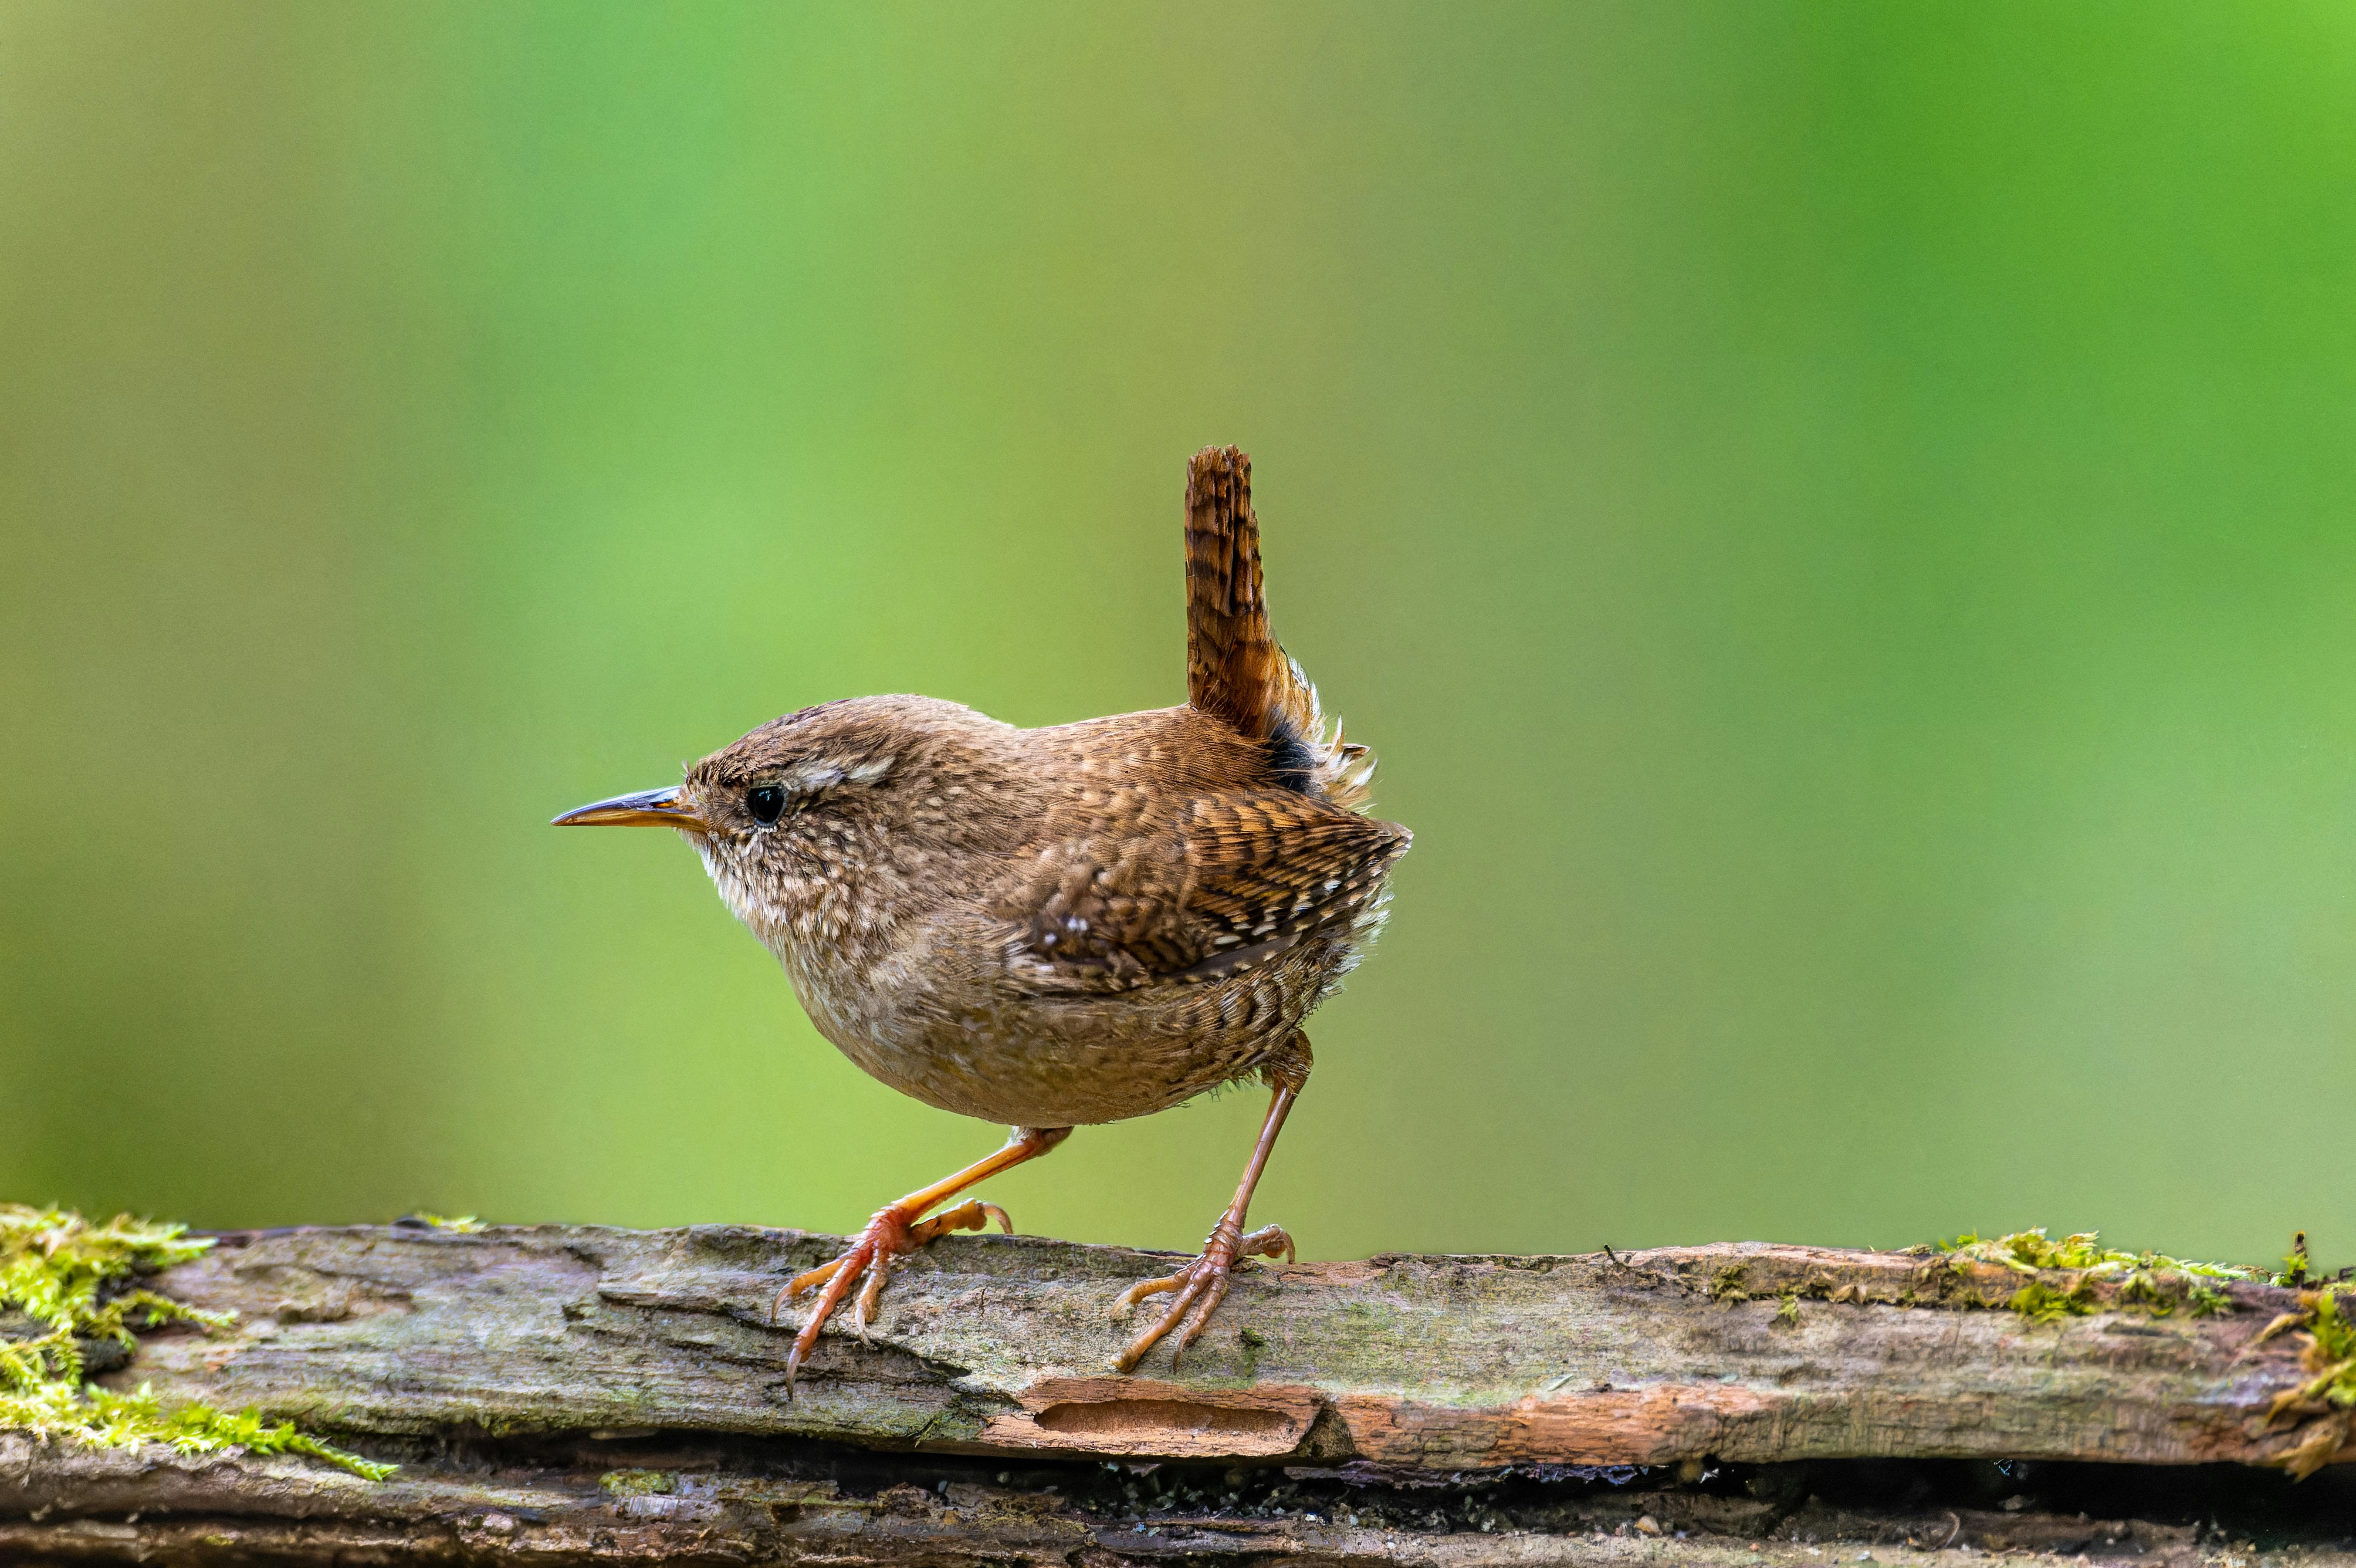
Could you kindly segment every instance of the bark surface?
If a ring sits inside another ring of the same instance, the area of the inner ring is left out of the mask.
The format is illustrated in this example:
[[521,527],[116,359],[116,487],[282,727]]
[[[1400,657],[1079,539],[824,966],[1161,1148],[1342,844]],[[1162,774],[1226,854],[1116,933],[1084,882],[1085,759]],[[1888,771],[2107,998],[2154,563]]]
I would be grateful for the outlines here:
[[[1635,1552],[1754,1562],[1810,1495],[1758,1497],[1756,1478],[1852,1460],[2275,1466],[2356,1454],[2344,1417],[2268,1418],[2277,1394],[2301,1382],[2299,1335],[2265,1329],[2298,1304],[2293,1291],[2231,1284],[2218,1309],[2195,1317],[2180,1281],[2104,1282],[2078,1293],[2089,1312],[2039,1325],[2005,1307],[2028,1275],[1940,1256],[1736,1244],[1578,1257],[1387,1257],[1249,1269],[1174,1374],[1162,1355],[1131,1379],[1108,1372],[1123,1336],[1107,1308],[1125,1285],[1168,1270],[1171,1255],[1001,1236],[945,1238],[900,1267],[863,1345],[846,1324],[829,1332],[789,1400],[783,1370],[796,1319],[767,1321],[778,1284],[840,1248],[832,1236],[722,1226],[648,1233],[583,1226],[451,1232],[372,1227],[237,1235],[153,1283],[182,1301],[240,1314],[226,1331],[159,1331],[110,1381],[233,1409],[252,1404],[405,1470],[379,1485],[303,1461],[75,1451],[0,1437],[0,1561],[1111,1561],[1192,1549],[1245,1557],[1447,1562],[1609,1561]],[[1276,1496],[1278,1476],[1293,1488],[1376,1488],[1335,1496],[1458,1498],[1550,1486],[1540,1516],[1442,1503],[1451,1529],[1355,1526]],[[2027,1528],[1989,1503],[1914,1517],[1885,1509],[1877,1531],[1931,1549]],[[1243,1478],[1160,1523],[1132,1488],[1153,1470]],[[2192,1552],[2190,1531],[2121,1519],[2110,1544]],[[1751,1477],[1730,1500],[1703,1478],[1721,1469]],[[1622,1505],[1677,1479],[1645,1513]],[[1113,1477],[1106,1512],[1082,1507]]]

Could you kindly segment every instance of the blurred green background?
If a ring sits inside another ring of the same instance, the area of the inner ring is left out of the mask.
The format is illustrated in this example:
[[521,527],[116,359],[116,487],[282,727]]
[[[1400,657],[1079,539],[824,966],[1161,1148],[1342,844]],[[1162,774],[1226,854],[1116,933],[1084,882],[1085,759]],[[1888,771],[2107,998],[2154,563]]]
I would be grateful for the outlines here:
[[[231,1225],[471,1211],[499,1219],[841,1226],[1000,1138],[869,1083],[823,1042],[671,836],[551,832],[556,810],[646,785],[779,711],[843,694],[920,690],[1033,724],[1180,701],[1182,463],[1215,440],[1253,452],[1278,629],[1385,767],[1380,808],[1418,830],[1387,937],[1314,1029],[1320,1070],[1256,1207],[1321,1256],[1758,1238],[1899,1245],[1967,1228],[2100,1227],[2118,1243],[2270,1259],[2300,1224],[2335,1264],[2356,1250],[2345,1147],[2356,1092],[2356,12],[2344,5],[6,5],[0,49],[0,1195]],[[1260,1103],[1246,1093],[1103,1130],[991,1188],[1026,1231],[1191,1247],[1232,1189]]]

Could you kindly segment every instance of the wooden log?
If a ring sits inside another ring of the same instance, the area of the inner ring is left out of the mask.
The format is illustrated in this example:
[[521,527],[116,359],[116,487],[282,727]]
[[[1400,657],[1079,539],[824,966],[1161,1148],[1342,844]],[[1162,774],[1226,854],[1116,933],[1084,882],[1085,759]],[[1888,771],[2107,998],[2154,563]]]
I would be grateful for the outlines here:
[[1250,1268],[1174,1375],[1162,1356],[1129,1379],[1108,1371],[1121,1338],[1107,1309],[1125,1285],[1168,1270],[1169,1255],[1000,1235],[948,1237],[899,1266],[866,1343],[833,1325],[791,1399],[782,1371],[792,1325],[768,1320],[780,1282],[836,1252],[840,1238],[726,1226],[650,1232],[552,1225],[472,1233],[361,1227],[235,1237],[159,1282],[177,1299],[241,1315],[230,1331],[159,1335],[128,1372],[167,1395],[268,1410],[340,1435],[431,1434],[461,1418],[494,1434],[630,1427],[731,1432],[949,1451],[1376,1464],[1441,1470],[1516,1464],[1632,1465],[1875,1456],[2279,1463],[2313,1435],[2264,1421],[2274,1396],[2301,1381],[2296,1335],[2255,1342],[2296,1293],[2237,1283],[2213,1315],[2120,1307],[2115,1285],[2096,1292],[2093,1313],[2040,1325],[2002,1308],[2029,1276],[1989,1263],[1744,1243],[1577,1257],[1417,1257]]
[[[1645,1467],[1695,1485],[1714,1468],[1866,1459],[2274,1466],[2356,1457],[2345,1413],[2268,1420],[2276,1395],[2301,1382],[2299,1334],[2263,1331],[2297,1304],[2294,1291],[2235,1283],[2196,1316],[2181,1279],[2097,1283],[2078,1293],[2086,1312],[2040,1325],[2005,1307],[2028,1275],[1929,1253],[1854,1253],[1746,1243],[1575,1257],[1416,1257],[1251,1268],[1174,1373],[1162,1355],[1132,1379],[1108,1372],[1122,1337],[1107,1308],[1123,1285],[1169,1268],[1169,1255],[1008,1236],[947,1237],[900,1266],[864,1345],[848,1328],[829,1334],[789,1399],[783,1363],[794,1324],[767,1318],[780,1282],[833,1254],[838,1238],[729,1226],[657,1232],[551,1226],[469,1232],[378,1227],[239,1234],[155,1282],[179,1300],[240,1314],[226,1331],[159,1331],[109,1381],[232,1409],[251,1404],[407,1469],[372,1484],[305,1462],[77,1451],[0,1439],[0,1560],[108,1561],[137,1552],[217,1560],[596,1561],[714,1550],[717,1560],[817,1553],[851,1562],[1158,1553],[1182,1539],[1040,1504],[1024,1474],[1124,1474],[1164,1463],[1411,1489],[1579,1477],[1562,1467]],[[1199,1546],[1232,1553],[1397,1559],[1398,1542],[1298,1512],[1255,1523],[1229,1511]],[[1691,1552],[1774,1522],[1757,1498],[1711,1524],[1704,1490],[1691,1495]],[[866,1488],[812,1479],[810,1454],[864,1454]],[[1430,1561],[1517,1561],[1494,1530]]]
[[131,1563],[214,1568],[373,1564],[535,1564],[820,1563],[838,1568],[1033,1564],[1159,1565],[1207,1555],[1233,1563],[1414,1564],[1420,1568],[1526,1568],[1532,1564],[1704,1563],[1711,1568],[1827,1568],[1832,1561],[1957,1568],[1959,1553],[2021,1553],[2051,1568],[2088,1563],[2356,1568],[2349,1537],[2351,1492],[2249,1471],[2276,1488],[2233,1497],[2192,1482],[2180,1508],[2073,1483],[2079,1466],[2040,1477],[2032,1466],[1982,1467],[1992,1485],[1942,1497],[1915,1475],[1883,1476],[1878,1498],[1788,1472],[1840,1467],[1775,1467],[1730,1484],[1730,1469],[1688,1484],[1665,1472],[1554,1479],[1458,1477],[1453,1485],[1401,1487],[1328,1470],[1041,1464],[1008,1470],[990,1460],[850,1451],[864,1469],[810,1444],[664,1435],[548,1443],[441,1443],[381,1484],[286,1459],[186,1459],[115,1452],[34,1455],[23,1438],[0,1436],[0,1561],[13,1567]]

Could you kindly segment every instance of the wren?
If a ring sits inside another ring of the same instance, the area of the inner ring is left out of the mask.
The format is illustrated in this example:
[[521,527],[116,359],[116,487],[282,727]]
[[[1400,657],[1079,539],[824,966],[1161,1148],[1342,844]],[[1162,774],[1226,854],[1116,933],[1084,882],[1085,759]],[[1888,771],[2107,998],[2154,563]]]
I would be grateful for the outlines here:
[[1246,453],[1208,448],[1190,461],[1184,500],[1189,701],[1183,706],[1025,731],[941,699],[890,695],[829,702],[774,720],[691,766],[680,785],[597,802],[555,818],[557,826],[669,826],[693,844],[728,907],[777,956],[817,1029],[869,1074],[927,1104],[1013,1126],[998,1153],[881,1209],[841,1256],[787,1283],[777,1302],[820,1292],[787,1357],[788,1389],[830,1315],[855,1286],[854,1323],[862,1335],[894,1261],[948,1231],[1011,1225],[1001,1209],[978,1200],[931,1212],[994,1174],[1050,1151],[1076,1127],[1149,1115],[1236,1081],[1257,1078],[1274,1093],[1241,1183],[1194,1261],[1123,1294],[1116,1312],[1162,1293],[1175,1299],[1115,1358],[1125,1373],[1174,1329],[1173,1356],[1198,1339],[1242,1257],[1293,1255],[1280,1227],[1245,1231],[1253,1189],[1312,1064],[1302,1021],[1356,964],[1386,916],[1388,873],[1411,842],[1407,828],[1366,816],[1375,757],[1326,724],[1313,687],[1270,634]]

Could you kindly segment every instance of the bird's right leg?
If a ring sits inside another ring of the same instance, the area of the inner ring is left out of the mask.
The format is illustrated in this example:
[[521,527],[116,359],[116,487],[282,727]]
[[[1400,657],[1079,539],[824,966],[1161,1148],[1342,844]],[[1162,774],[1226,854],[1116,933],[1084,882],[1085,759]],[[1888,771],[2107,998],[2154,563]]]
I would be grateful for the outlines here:
[[772,1308],[772,1322],[784,1303],[822,1285],[823,1290],[787,1355],[786,1371],[788,1398],[798,1371],[806,1362],[826,1321],[854,1284],[865,1279],[854,1308],[854,1327],[864,1340],[868,1320],[894,1262],[948,1231],[984,1230],[993,1215],[1010,1234],[1012,1227],[1002,1208],[973,1200],[926,1220],[926,1211],[989,1178],[1049,1151],[1068,1136],[1072,1128],[1014,1128],[1005,1146],[990,1157],[877,1211],[854,1243],[838,1258],[796,1277],[781,1290]]
[[1273,1225],[1245,1232],[1250,1200],[1280,1132],[1309,1074],[1312,1058],[1306,1035],[1296,1032],[1288,1045],[1263,1063],[1259,1072],[1274,1092],[1261,1132],[1235,1197],[1206,1240],[1203,1253],[1173,1275],[1138,1283],[1118,1298],[1114,1311],[1121,1315],[1149,1296],[1174,1293],[1175,1300],[1161,1318],[1130,1341],[1115,1361],[1116,1371],[1128,1374],[1163,1337],[1178,1331],[1172,1360],[1200,1338],[1211,1316],[1226,1295],[1233,1272],[1241,1259],[1257,1256],[1293,1258],[1294,1244],[1283,1228]]

